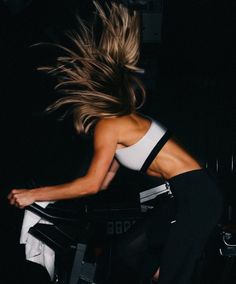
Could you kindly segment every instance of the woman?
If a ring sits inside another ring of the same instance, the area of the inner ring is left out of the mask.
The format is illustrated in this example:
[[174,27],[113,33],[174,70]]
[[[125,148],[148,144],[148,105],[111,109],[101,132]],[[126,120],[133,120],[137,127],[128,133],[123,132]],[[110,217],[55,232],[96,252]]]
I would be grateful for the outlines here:
[[[65,95],[48,108],[48,112],[69,105],[74,117],[74,122],[78,133],[93,133],[94,141],[94,155],[86,175],[64,184],[52,186],[46,186],[30,190],[22,189],[13,189],[8,197],[11,204],[21,208],[29,205],[36,201],[45,201],[78,198],[96,193],[102,189],[106,189],[118,168],[120,163],[131,169],[144,172],[149,175],[163,178],[168,182],[177,202],[176,222],[171,225],[164,239],[165,244],[161,254],[160,262],[148,261],[148,269],[139,277],[143,279],[153,276],[161,284],[168,283],[183,284],[190,283],[195,264],[213,227],[217,224],[221,210],[221,197],[216,184],[206,171],[185,149],[176,142],[167,129],[158,122],[137,112],[138,107],[142,106],[145,96],[144,86],[135,75],[143,71],[136,66],[139,58],[139,18],[136,12],[130,13],[123,5],[113,4],[104,10],[94,1],[98,17],[102,21],[103,27],[99,40],[95,36],[94,27],[90,29],[80,20],[81,33],[71,33],[70,37],[77,51],[60,46],[65,55],[58,57],[56,66],[42,67],[41,69],[55,75],[59,82],[57,88]],[[158,219],[152,218],[152,228],[158,226]],[[138,94],[142,102],[138,104]],[[134,269],[138,270],[138,263]],[[148,244],[148,238],[144,241]]]

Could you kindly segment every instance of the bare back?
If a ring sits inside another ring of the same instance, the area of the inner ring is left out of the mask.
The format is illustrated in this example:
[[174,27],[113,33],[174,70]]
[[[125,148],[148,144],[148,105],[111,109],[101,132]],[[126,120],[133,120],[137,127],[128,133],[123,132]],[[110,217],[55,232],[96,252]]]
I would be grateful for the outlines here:
[[[149,175],[161,177],[168,179],[174,176],[184,172],[192,170],[201,168],[200,164],[173,138],[170,138],[163,146],[158,154],[154,158],[146,172]],[[142,139],[148,131],[150,127],[151,123],[150,119],[140,115],[136,114],[130,114],[132,115],[123,116],[115,119],[116,121],[116,126],[118,130],[118,140],[117,149],[125,148],[134,145]],[[142,155],[141,151],[138,155]]]

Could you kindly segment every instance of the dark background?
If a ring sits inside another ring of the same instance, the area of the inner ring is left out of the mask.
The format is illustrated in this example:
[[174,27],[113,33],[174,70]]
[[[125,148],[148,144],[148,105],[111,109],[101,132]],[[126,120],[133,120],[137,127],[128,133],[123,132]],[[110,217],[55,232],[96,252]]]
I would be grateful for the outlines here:
[[[219,178],[225,199],[225,212],[222,221],[235,223],[236,217],[236,198],[235,187],[236,165],[236,146],[235,51],[234,35],[235,31],[235,3],[228,1],[201,0],[197,1],[191,0],[165,1],[124,1],[127,5],[134,6],[142,13],[154,12],[156,8],[162,13],[161,40],[157,42],[151,40],[148,42],[142,41],[140,64],[146,70],[143,80],[147,88],[147,101],[142,111],[164,123],[204,165],[208,166]],[[7,244],[9,250],[2,249],[3,255],[2,260],[8,268],[16,269],[20,275],[25,268],[18,265],[17,245],[23,211],[10,207],[5,197],[12,187],[32,187],[36,185],[61,183],[84,173],[91,157],[91,138],[80,137],[75,133],[70,116],[64,121],[58,121],[58,114],[46,115],[43,111],[48,104],[54,100],[56,96],[53,90],[54,82],[45,75],[35,71],[37,66],[55,57],[54,50],[29,47],[35,43],[45,41],[65,41],[64,32],[74,26],[74,12],[89,21],[93,18],[91,1],[57,0],[19,1],[0,1],[0,55],[1,77],[0,92],[1,112],[0,180],[1,190],[0,194],[2,245]],[[128,190],[143,189],[154,181],[128,170],[122,169],[113,184],[122,194]],[[9,284],[12,280],[5,280],[1,283]],[[147,25],[146,29],[154,28]]]

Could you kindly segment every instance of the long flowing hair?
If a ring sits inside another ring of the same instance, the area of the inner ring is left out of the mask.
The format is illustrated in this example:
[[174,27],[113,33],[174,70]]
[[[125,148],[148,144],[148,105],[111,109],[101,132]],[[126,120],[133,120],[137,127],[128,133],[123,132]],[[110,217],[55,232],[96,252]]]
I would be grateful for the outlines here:
[[121,4],[113,3],[102,8],[97,1],[93,1],[96,15],[101,20],[102,26],[102,31],[98,40],[95,35],[95,27],[87,25],[78,16],[79,27],[78,31],[72,31],[67,34],[75,48],[70,48],[60,45],[56,45],[62,50],[63,54],[56,59],[56,64],[52,66],[45,66],[37,68],[57,77],[57,82],[55,89],[61,91],[63,96],[57,100],[47,108],[47,111],[53,111],[65,105],[69,105],[72,113],[76,130],[80,133],[87,133],[95,124],[99,119],[107,117],[115,117],[129,114],[135,111],[142,106],[145,100],[145,91],[142,83],[136,74],[144,71],[136,65],[139,59],[140,36],[139,17],[136,11],[130,12],[126,7]]

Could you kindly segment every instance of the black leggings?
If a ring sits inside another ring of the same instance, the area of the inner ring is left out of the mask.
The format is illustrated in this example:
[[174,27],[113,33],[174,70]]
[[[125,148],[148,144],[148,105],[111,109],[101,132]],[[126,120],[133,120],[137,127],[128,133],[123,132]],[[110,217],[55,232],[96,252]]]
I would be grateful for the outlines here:
[[[175,176],[168,181],[174,197],[164,196],[157,198],[157,203],[155,207],[142,221],[135,224],[133,228],[123,235],[121,240],[117,248],[117,257],[119,261],[127,271],[132,272],[139,279],[150,279],[159,266],[160,268],[160,277],[157,284],[190,284],[196,262],[201,255],[207,240],[220,218],[222,209],[222,197],[216,183],[206,170],[194,170]],[[138,283],[136,279],[133,283]],[[120,283],[118,279],[116,283]]]

